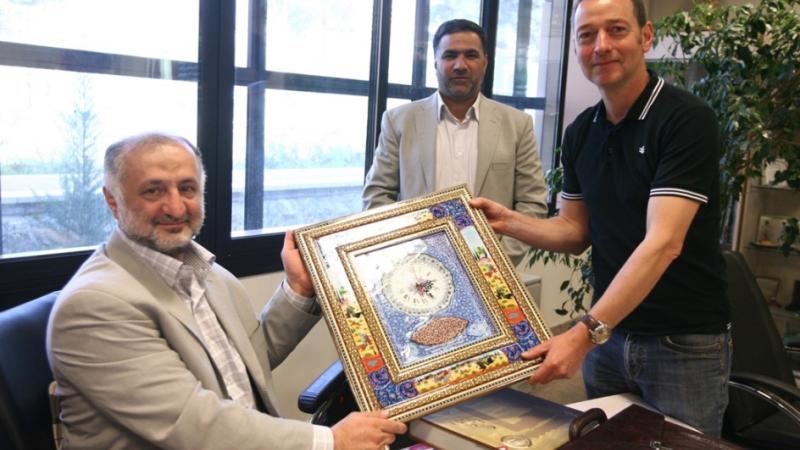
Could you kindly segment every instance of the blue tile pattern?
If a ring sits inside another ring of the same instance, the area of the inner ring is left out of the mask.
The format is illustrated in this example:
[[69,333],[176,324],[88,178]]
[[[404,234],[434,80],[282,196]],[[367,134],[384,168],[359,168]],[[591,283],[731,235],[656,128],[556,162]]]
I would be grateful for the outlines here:
[[[407,314],[393,307],[382,292],[377,292],[374,305],[391,345],[393,351],[401,368],[448,353],[454,350],[497,335],[499,331],[488,318],[489,314],[480,298],[479,294],[461,263],[448,239],[446,232],[440,231],[415,240],[423,243],[424,253],[440,261],[452,275],[455,289],[451,301],[444,308],[430,315],[418,316]],[[413,333],[433,318],[449,316],[459,317],[467,320],[469,324],[464,331],[450,341],[442,344],[428,346],[415,343],[410,340]],[[379,248],[369,256],[373,258],[383,250]]]

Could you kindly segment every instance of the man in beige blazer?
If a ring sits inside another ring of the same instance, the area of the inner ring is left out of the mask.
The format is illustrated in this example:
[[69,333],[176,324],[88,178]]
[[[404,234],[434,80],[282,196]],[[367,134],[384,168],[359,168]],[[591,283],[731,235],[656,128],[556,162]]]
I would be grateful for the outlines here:
[[[465,182],[474,195],[489,198],[526,215],[545,217],[547,212],[546,192],[541,165],[536,149],[532,119],[528,114],[480,95],[480,89],[488,62],[486,54],[484,31],[476,24],[462,18],[443,23],[434,35],[433,44],[439,91],[428,97],[387,111],[382,117],[381,134],[370,171],[367,175],[362,197],[365,209],[415,197]],[[502,242],[514,264],[519,263],[528,247],[509,238],[503,238]]]
[[241,283],[232,274],[214,262],[214,256],[191,239],[202,226],[204,174],[198,151],[184,139],[162,134],[148,134],[127,139],[109,147],[106,153],[104,196],[119,225],[107,241],[94,252],[63,289],[52,311],[47,337],[48,356],[58,386],[65,432],[65,449],[320,449],[381,448],[394,439],[394,433],[405,433],[405,425],[386,419],[382,412],[354,413],[330,428],[278,418],[270,370],[279,365],[320,317],[309,276],[301,261],[291,232],[287,233],[281,256],[287,276],[258,318]]

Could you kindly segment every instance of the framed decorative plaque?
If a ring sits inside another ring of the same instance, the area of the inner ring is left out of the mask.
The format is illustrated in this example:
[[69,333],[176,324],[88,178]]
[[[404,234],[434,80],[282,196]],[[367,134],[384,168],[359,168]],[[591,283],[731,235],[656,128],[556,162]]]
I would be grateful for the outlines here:
[[522,352],[551,337],[527,291],[521,283],[482,213],[469,206],[470,194],[464,186],[459,187],[295,230],[296,240],[310,274],[352,390],[362,412],[385,409],[397,420],[407,421],[485,392],[492,391],[531,375],[540,362],[520,359]]

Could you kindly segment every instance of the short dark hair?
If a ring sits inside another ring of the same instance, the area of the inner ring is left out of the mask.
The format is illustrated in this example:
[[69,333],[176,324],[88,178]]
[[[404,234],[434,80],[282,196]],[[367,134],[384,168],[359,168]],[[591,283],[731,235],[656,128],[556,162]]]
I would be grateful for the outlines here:
[[[647,12],[643,0],[631,0],[633,8],[634,15],[640,28],[644,26],[647,22]],[[574,24],[574,19],[577,8],[582,2],[582,0],[576,0],[573,7],[573,22]]]
[[487,54],[487,39],[484,31],[481,26],[467,19],[455,19],[444,22],[440,25],[435,33],[432,41],[434,54],[435,54],[442,38],[447,35],[459,32],[471,32],[476,34],[479,36],[484,54]]

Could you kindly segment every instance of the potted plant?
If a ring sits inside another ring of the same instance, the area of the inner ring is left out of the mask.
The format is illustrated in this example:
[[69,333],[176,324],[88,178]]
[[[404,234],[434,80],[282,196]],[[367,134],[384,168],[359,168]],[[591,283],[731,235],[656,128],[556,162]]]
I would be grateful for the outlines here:
[[[723,241],[729,241],[732,212],[748,178],[760,178],[766,164],[779,160],[786,161],[775,174],[773,183],[786,182],[791,189],[800,190],[800,72],[800,0],[763,0],[757,5],[739,5],[719,6],[713,1],[696,3],[691,10],[678,12],[656,23],[657,40],[671,40],[668,52],[674,57],[662,62],[660,70],[685,86],[684,76],[689,65],[701,66],[703,75],[688,88],[707,102],[715,111],[719,120],[722,139],[721,170],[721,197],[723,212]],[[797,236],[787,231],[785,237]]]

